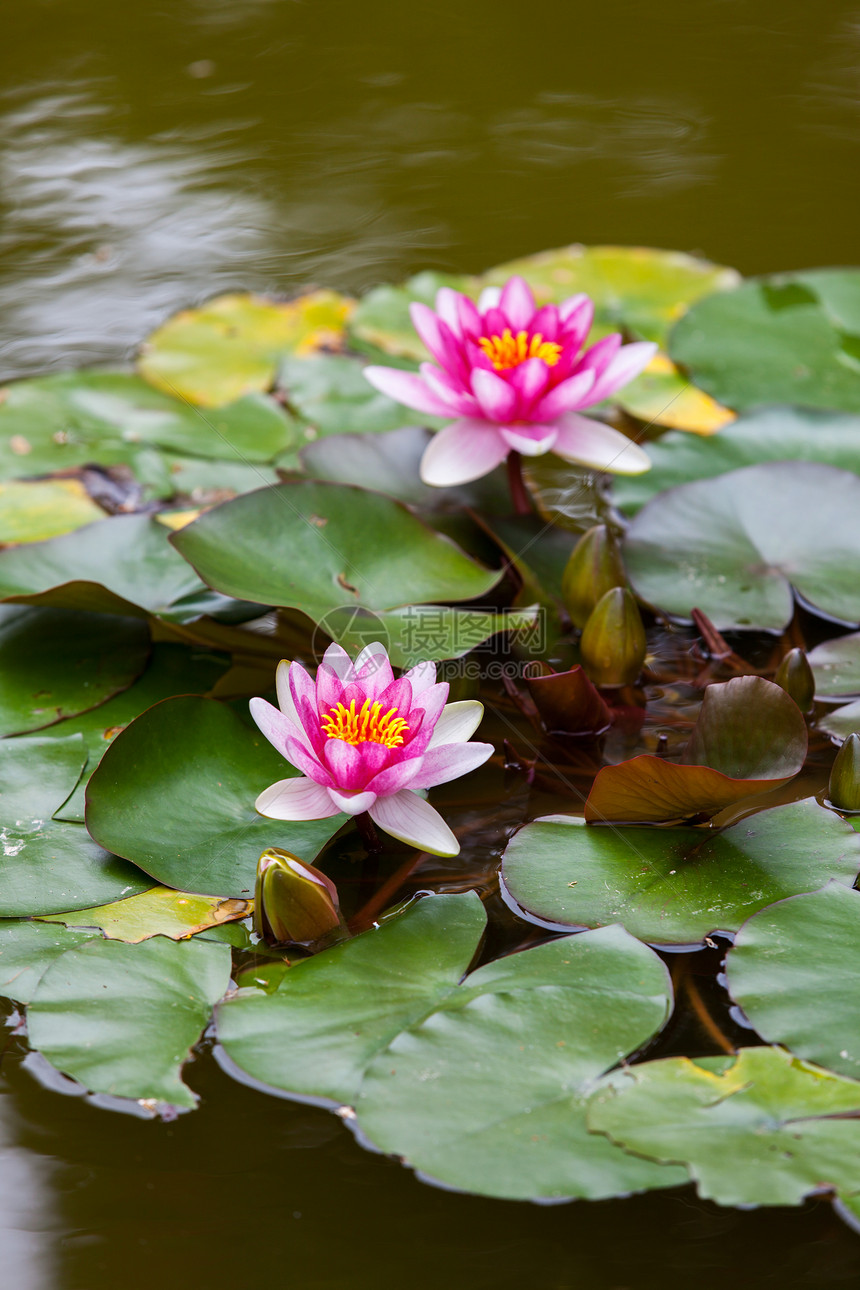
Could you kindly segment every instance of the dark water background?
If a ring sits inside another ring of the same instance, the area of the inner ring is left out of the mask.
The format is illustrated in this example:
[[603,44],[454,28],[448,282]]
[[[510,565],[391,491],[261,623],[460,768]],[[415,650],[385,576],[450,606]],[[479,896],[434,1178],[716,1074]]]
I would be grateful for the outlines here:
[[[687,0],[523,3],[439,0],[430,5],[329,0],[4,0],[0,60],[0,376],[125,359],[144,335],[173,310],[230,287],[287,290],[310,281],[356,292],[429,266],[466,271],[570,241],[640,243],[696,251],[749,272],[859,262],[860,12],[857,0]],[[695,1283],[819,1290],[860,1284],[860,1241],[819,1201],[803,1209],[744,1213],[703,1205],[687,1192],[545,1208],[452,1195],[421,1184],[395,1163],[363,1152],[333,1116],[236,1086],[205,1057],[192,1070],[204,1107],[172,1125],[144,1123],[44,1089],[25,1068],[14,1040],[0,1074],[0,1285],[3,1290],[124,1290],[285,1286],[319,1290],[538,1287],[554,1290],[686,1290]]]

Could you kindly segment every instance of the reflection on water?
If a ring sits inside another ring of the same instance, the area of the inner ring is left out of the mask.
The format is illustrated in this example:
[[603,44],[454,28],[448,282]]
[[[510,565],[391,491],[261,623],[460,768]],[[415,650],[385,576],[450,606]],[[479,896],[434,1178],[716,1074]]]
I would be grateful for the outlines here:
[[[18,1290],[55,1290],[58,1284],[55,1251],[57,1220],[53,1198],[54,1166],[50,1159],[30,1151],[20,1144],[21,1124],[17,1107],[4,1080],[0,1085],[0,1264],[3,1285]],[[0,1027],[0,1051],[6,1042],[7,1034]]]
[[[692,10],[683,0],[663,0],[656,11],[629,0],[587,9],[547,0],[536,19],[520,6],[438,0],[431,12],[385,0],[363,7],[350,0],[179,0],[171,6],[140,5],[120,10],[103,0],[7,0],[3,15],[16,59],[0,110],[0,374],[121,359],[167,313],[214,292],[239,287],[291,290],[311,280],[355,292],[428,266],[463,272],[570,240],[636,242],[697,251],[752,272],[855,258],[858,105],[856,0],[830,0],[825,12],[796,0],[704,0]],[[821,238],[822,194],[826,194],[827,234]]]

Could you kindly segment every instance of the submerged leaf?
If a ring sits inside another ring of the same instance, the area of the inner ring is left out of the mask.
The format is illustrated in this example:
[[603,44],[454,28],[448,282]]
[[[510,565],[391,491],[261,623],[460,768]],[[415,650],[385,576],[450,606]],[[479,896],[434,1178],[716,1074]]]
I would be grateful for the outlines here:
[[674,821],[701,815],[710,816],[736,802],[784,784],[801,770],[806,756],[808,739],[806,725],[797,705],[782,688],[755,675],[707,686],[700,712],[679,765],[647,753],[599,770],[585,804],[585,817],[588,822],[627,821]]
[[45,922],[61,922],[68,928],[97,928],[108,938],[129,943],[139,943],[154,936],[165,936],[175,940],[183,940],[194,934],[246,917],[252,910],[248,900],[224,899],[174,890],[164,887],[153,887],[148,891],[105,905],[69,913],[43,916]]

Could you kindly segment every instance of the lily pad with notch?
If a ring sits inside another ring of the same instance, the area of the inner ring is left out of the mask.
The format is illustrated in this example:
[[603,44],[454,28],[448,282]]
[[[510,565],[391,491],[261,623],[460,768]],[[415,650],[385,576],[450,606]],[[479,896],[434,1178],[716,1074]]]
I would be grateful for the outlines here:
[[487,921],[476,892],[423,898],[375,929],[291,967],[274,993],[246,988],[219,1006],[216,1032],[233,1071],[293,1095],[353,1106],[360,1138],[448,1186],[485,1195],[524,1198],[598,1197],[685,1182],[683,1170],[659,1168],[605,1149],[604,1141],[584,1129],[584,1100],[599,1075],[661,1027],[670,1011],[671,988],[665,967],[652,952],[617,927],[549,943],[485,965],[464,978]]
[[830,879],[851,888],[860,870],[860,839],[850,826],[810,798],[756,813],[718,831],[687,827],[657,829],[641,826],[592,827],[576,816],[547,816],[523,827],[509,842],[502,861],[502,878],[507,895],[525,915],[561,928],[598,927],[618,921],[632,934],[653,945],[699,944],[713,931],[735,932],[750,915],[780,899],[818,888]]
[[860,584],[855,573],[860,554],[860,477],[822,464],[791,461],[756,465],[676,487],[649,502],[632,521],[624,545],[624,558],[632,586],[640,599],[679,619],[690,620],[692,608],[701,609],[719,630],[784,630],[794,613],[794,591],[812,611],[855,626],[860,620]]
[[302,480],[250,493],[217,507],[171,537],[171,542],[210,586],[227,595],[264,604],[298,609],[317,622],[331,611],[347,606],[380,612],[426,602],[477,600],[500,580],[500,572],[486,569],[391,498],[349,486]]
[[4,821],[0,837],[4,857],[0,872],[0,918],[25,917],[84,908],[144,891],[154,884],[140,870],[102,849],[80,824],[57,822],[50,817],[74,789],[86,761],[86,745],[80,734],[61,739],[35,735],[0,741],[0,809]]

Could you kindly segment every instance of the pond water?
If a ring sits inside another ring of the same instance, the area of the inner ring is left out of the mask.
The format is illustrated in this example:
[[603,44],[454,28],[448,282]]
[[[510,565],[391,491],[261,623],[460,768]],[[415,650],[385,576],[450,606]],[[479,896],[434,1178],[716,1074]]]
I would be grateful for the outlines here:
[[[122,361],[156,324],[180,307],[231,287],[288,291],[309,281],[356,292],[428,267],[465,272],[566,242],[641,243],[699,252],[748,273],[856,261],[857,137],[860,126],[860,9],[848,0],[813,7],[795,0],[708,0],[585,7],[549,0],[540,7],[440,0],[431,7],[289,0],[181,0],[113,6],[101,0],[6,0],[4,42],[12,53],[0,99],[0,376]],[[45,1087],[13,1034],[10,1016],[0,1090],[0,1267],[15,1290],[97,1290],[126,1287],[300,1283],[312,1290],[346,1287],[541,1285],[557,1290],[672,1290],[732,1272],[746,1286],[838,1287],[858,1284],[860,1243],[823,1201],[795,1211],[738,1212],[705,1205],[686,1190],[621,1201],[541,1207],[463,1197],[424,1185],[394,1162],[365,1152],[328,1112],[274,1099],[232,1082],[205,1053],[190,1073],[203,1107],[171,1124],[137,1121]],[[493,823],[471,837],[469,855],[485,854],[502,836]]]

